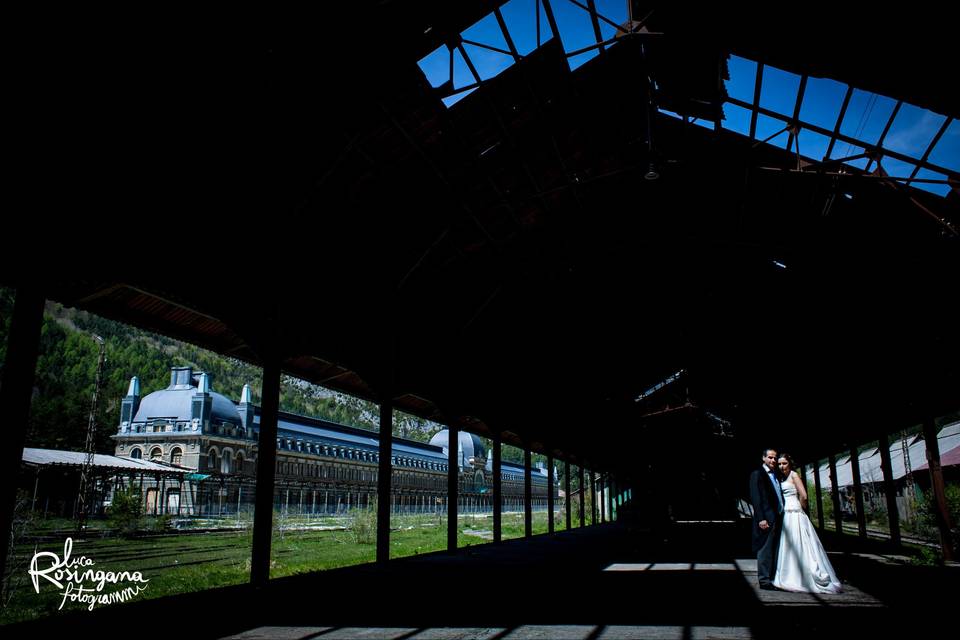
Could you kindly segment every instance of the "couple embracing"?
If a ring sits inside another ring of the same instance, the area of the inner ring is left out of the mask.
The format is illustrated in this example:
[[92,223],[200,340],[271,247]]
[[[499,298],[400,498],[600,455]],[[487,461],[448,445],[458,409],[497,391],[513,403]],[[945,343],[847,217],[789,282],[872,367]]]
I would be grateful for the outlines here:
[[809,519],[804,510],[807,500],[806,489],[795,470],[791,457],[786,454],[778,456],[775,449],[766,449],[763,454],[763,466],[751,473],[750,494],[753,510],[753,550],[757,554],[758,580],[761,589],[819,593],[840,593],[842,587]]

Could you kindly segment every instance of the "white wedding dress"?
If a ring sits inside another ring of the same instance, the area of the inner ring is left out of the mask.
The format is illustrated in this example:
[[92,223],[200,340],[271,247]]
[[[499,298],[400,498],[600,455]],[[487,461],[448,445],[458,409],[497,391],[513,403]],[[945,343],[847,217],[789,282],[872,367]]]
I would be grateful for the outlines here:
[[783,519],[775,575],[773,582],[774,586],[788,591],[822,593],[838,593],[842,591],[841,584],[819,540],[811,521],[802,509],[794,484],[788,480],[781,484],[785,500]]

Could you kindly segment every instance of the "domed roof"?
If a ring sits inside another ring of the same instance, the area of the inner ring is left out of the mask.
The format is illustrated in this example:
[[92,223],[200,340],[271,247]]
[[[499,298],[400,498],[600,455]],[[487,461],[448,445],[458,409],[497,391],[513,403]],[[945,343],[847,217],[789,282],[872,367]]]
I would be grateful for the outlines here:
[[[166,389],[154,392],[144,397],[141,402],[133,422],[143,422],[156,418],[168,418],[180,421],[189,421],[192,417],[192,399],[197,392],[194,388],[188,389]],[[227,397],[215,392],[208,392],[212,400],[211,420],[231,422],[237,424],[243,423],[235,405]]]
[[[172,371],[171,384],[167,388],[149,394],[142,399],[133,422],[144,422],[158,418],[165,418],[178,421],[189,421],[192,417],[192,400],[199,390],[191,384],[192,372],[187,368],[176,368]],[[211,391],[207,391],[212,401],[211,414],[211,422],[222,421],[243,424],[235,404],[229,399],[221,394]],[[202,383],[208,383],[201,374]]]
[[[485,459],[487,456],[486,448],[479,436],[467,432],[459,431],[459,447],[463,455],[463,460],[468,460],[472,457],[478,459]],[[443,448],[446,455],[449,438],[448,429],[443,429],[434,435],[430,441],[431,445],[439,446]]]

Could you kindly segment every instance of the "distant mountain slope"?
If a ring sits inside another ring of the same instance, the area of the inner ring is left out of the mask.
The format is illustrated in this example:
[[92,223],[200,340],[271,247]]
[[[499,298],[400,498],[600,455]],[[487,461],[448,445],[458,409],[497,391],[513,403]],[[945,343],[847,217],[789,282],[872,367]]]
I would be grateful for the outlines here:
[[[128,388],[130,377],[139,376],[142,396],[169,385],[169,367],[187,365],[211,375],[213,389],[234,401],[238,400],[243,384],[251,384],[255,404],[260,404],[261,372],[257,367],[175,340],[48,301],[45,310],[27,441],[28,446],[75,450],[83,450],[90,404],[94,388],[98,346],[92,338],[94,334],[102,336],[106,343],[106,365],[97,422],[96,451],[106,453],[113,452],[112,436],[118,427],[120,403]],[[281,382],[281,410],[325,419],[366,429],[379,429],[379,410],[376,404],[325,389],[284,375]],[[440,426],[414,417],[401,414],[396,416],[394,430],[400,436],[426,441]],[[0,288],[0,367],[3,363],[14,297],[12,291]]]

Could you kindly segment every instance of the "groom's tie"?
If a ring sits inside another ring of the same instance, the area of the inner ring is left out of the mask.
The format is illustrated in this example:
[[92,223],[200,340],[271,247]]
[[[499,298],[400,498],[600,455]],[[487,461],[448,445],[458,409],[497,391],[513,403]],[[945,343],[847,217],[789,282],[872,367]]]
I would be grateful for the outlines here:
[[783,512],[784,502],[781,487],[779,482],[772,471],[768,471],[768,474],[773,484],[775,489],[775,493],[777,497],[779,507],[779,511]]

